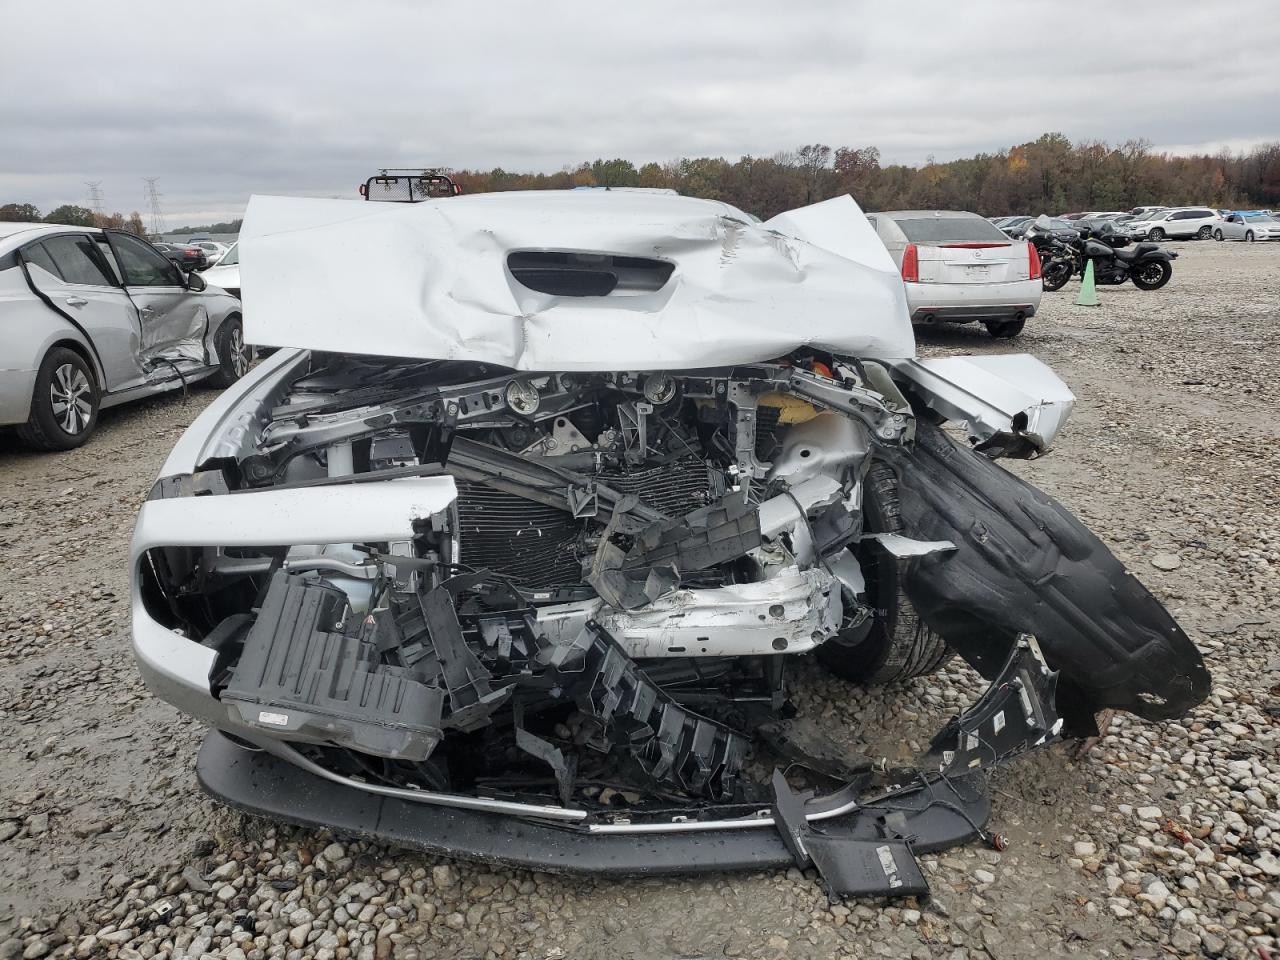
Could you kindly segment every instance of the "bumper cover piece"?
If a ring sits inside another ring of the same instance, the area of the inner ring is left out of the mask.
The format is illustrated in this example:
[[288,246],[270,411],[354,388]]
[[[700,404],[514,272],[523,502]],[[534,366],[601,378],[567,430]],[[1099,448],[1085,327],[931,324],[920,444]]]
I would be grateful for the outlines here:
[[[592,833],[585,829],[472,810],[420,803],[341,785],[307,772],[278,757],[245,749],[212,730],[198,755],[197,774],[202,789],[233,808],[269,818],[387,842],[460,859],[555,872],[612,875],[670,875],[789,867],[794,858],[778,831],[736,828],[648,833]],[[977,837],[990,814],[990,802],[975,776],[931,783],[931,791],[916,787],[892,798],[895,813],[902,815],[897,839],[913,838],[911,852],[922,854],[952,847]],[[823,835],[884,845],[886,811],[868,807],[822,822]],[[860,888],[863,895],[896,896],[899,890],[888,885]]]
[[[706,809],[663,823],[628,826],[611,823],[598,830],[585,823],[553,825],[539,819],[460,808],[369,792],[353,781],[337,782],[291,764],[281,752],[250,752],[214,731],[207,737],[196,766],[200,783],[207,792],[234,807],[269,817],[393,842],[455,857],[551,871],[624,875],[669,874],[784,867],[792,863],[817,867],[831,897],[923,895],[929,890],[914,854],[938,851],[980,836],[990,813],[983,764],[968,763],[962,751],[968,742],[985,744],[994,763],[1054,741],[1061,727],[1052,704],[1054,674],[1048,670],[1032,637],[1019,640],[987,692],[935,740],[935,750],[951,745],[938,772],[909,772],[906,785],[819,817],[823,803],[792,790],[780,772],[774,772],[772,816],[697,824],[708,815]],[[592,695],[627,687],[606,665]]]

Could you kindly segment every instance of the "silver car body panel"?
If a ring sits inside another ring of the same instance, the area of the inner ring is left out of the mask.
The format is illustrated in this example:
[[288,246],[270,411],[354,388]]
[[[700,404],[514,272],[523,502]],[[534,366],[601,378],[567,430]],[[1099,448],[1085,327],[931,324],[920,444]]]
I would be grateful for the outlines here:
[[1043,362],[1028,354],[935,358],[902,361],[892,364],[895,374],[911,383],[914,391],[928,407],[947,419],[965,423],[970,441],[982,445],[1002,438],[1016,438],[1025,443],[1023,454],[1034,456],[1045,452],[1071,413],[1075,397],[1065,383]]
[[145,683],[160,697],[225,728],[228,714],[209,692],[209,677],[215,652],[156,622],[143,606],[136,571],[147,551],[156,546],[231,547],[345,543],[370,540],[399,541],[413,537],[413,521],[427,519],[448,509],[458,495],[452,477],[406,478],[374,484],[325,487],[285,491],[265,491],[232,496],[187,497],[147,501],[139,512],[131,547],[133,635],[135,656]]
[[[760,223],[728,204],[684,197],[600,190],[484,194],[405,204],[270,197],[252,197],[239,240],[247,341],[257,344],[400,357],[482,361],[522,370],[688,369],[764,360],[807,346],[865,358],[905,358],[915,354],[903,287],[891,261],[852,197],[840,197]],[[512,252],[563,253],[638,258],[673,265],[669,278],[656,289],[628,290],[601,296],[560,296],[535,290],[517,281],[507,262]]]
[[104,231],[93,228],[38,224],[6,224],[0,235],[0,262],[11,264],[0,270],[0,426],[27,422],[38,370],[49,349],[66,344],[86,358],[94,372],[102,409],[170,390],[208,377],[218,370],[216,339],[221,324],[240,309],[236,299],[217,288],[196,292],[177,285],[151,287],[71,283],[32,262],[20,262],[10,256],[36,242],[67,235],[103,237]]

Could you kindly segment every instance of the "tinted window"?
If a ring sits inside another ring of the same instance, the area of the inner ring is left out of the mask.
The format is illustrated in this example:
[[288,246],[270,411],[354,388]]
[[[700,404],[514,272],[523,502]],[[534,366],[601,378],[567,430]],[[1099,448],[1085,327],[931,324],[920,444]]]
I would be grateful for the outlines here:
[[39,267],[54,277],[61,278],[61,274],[54,262],[41,243],[35,243],[21,249],[23,258],[31,264]]
[[116,284],[123,285],[123,276],[116,258],[105,235],[100,233],[94,237],[98,253],[106,264]]
[[952,218],[931,217],[925,218],[894,218],[897,224],[909,241],[929,243],[970,242],[985,242],[1008,243],[1008,238],[989,221],[976,217]]
[[44,239],[43,244],[56,265],[63,279],[70,283],[103,286],[113,285],[114,281],[109,275],[107,266],[101,259],[95,241],[86,235],[60,235]]
[[113,243],[117,250],[128,284],[142,286],[182,286],[179,272],[168,259],[147,244],[133,237],[121,234],[113,234]]

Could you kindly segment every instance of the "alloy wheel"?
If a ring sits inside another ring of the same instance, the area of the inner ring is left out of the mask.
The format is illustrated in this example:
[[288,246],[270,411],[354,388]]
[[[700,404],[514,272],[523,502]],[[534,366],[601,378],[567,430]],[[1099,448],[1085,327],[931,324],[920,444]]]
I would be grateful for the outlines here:
[[231,364],[237,378],[244,376],[249,366],[248,352],[244,340],[242,329],[238,324],[231,329],[228,341]]
[[56,368],[50,384],[50,396],[53,413],[60,427],[70,435],[77,435],[83,431],[89,422],[93,410],[91,385],[83,370],[70,363],[65,363]]

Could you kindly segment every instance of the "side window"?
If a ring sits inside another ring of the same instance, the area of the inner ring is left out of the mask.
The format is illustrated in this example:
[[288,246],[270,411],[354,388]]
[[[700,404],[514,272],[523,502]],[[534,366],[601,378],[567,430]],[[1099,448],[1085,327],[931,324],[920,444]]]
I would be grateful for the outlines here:
[[24,259],[32,265],[37,266],[52,276],[58,279],[63,279],[61,274],[48,252],[42,244],[38,242],[22,248],[21,252]]
[[94,237],[97,250],[102,259],[106,264],[117,285],[123,285],[123,276],[116,258],[105,235],[100,233]]
[[169,260],[148,245],[134,237],[119,233],[112,233],[112,244],[116,251],[128,285],[145,286],[182,286],[180,272]]
[[69,235],[65,234],[47,238],[42,242],[65,281],[69,283],[100,286],[114,286],[114,281],[110,276],[106,264],[102,261],[95,242],[86,235]]

